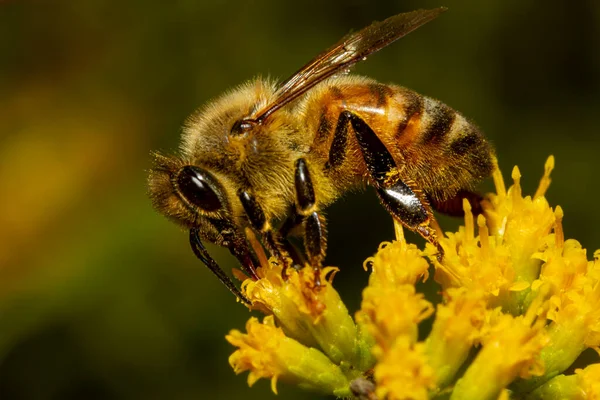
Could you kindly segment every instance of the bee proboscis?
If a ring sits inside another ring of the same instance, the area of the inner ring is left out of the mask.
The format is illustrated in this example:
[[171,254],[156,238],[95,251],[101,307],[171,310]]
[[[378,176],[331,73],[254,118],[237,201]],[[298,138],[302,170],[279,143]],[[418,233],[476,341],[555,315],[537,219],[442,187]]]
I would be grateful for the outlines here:
[[[257,262],[247,232],[255,232],[272,256],[283,264],[284,278],[291,259],[301,264],[304,257],[315,270],[315,287],[319,285],[319,273],[326,251],[326,228],[322,210],[347,191],[366,184],[373,186],[382,204],[393,218],[437,247],[441,258],[443,252],[437,239],[433,209],[449,214],[461,214],[463,197],[478,207],[480,197],[471,191],[475,183],[490,175],[494,165],[493,149],[477,128],[460,114],[442,103],[400,86],[379,83],[369,78],[346,74],[349,68],[366,57],[435,18],[446,9],[439,8],[398,14],[347,36],[312,60],[281,84],[257,77],[216,99],[192,115],[185,124],[180,154],[173,156],[156,155],[149,179],[149,191],[155,208],[187,229],[193,251],[241,301],[248,302],[206,250],[202,240],[226,247],[236,256],[248,276],[257,280]],[[298,251],[288,241],[289,235],[298,231],[304,237],[304,250]]]

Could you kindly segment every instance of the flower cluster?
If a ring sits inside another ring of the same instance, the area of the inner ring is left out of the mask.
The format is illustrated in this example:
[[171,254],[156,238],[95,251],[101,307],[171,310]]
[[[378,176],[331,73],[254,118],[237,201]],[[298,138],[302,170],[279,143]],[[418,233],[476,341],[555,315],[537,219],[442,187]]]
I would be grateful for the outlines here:
[[[600,250],[591,262],[577,240],[565,240],[562,227],[563,212],[560,207],[551,208],[545,197],[555,159],[549,157],[537,192],[532,196],[522,196],[518,167],[512,171],[513,184],[507,191],[500,171],[493,173],[497,193],[488,195],[482,204],[483,213],[475,217],[468,202],[464,201],[465,221],[457,232],[449,233],[439,240],[445,254],[441,261],[436,258],[437,249],[428,245],[423,251],[405,241],[400,226],[396,226],[397,241],[382,244],[376,254],[365,262],[365,268],[371,270],[368,286],[364,289],[361,307],[353,319],[331,284],[336,268],[326,268],[323,272],[328,278],[319,290],[314,289],[314,277],[311,268],[291,272],[287,280],[282,280],[280,267],[275,263],[261,269],[259,281],[245,280],[242,291],[252,303],[251,307],[267,315],[262,322],[253,317],[246,324],[246,334],[233,329],[226,339],[237,348],[229,360],[236,373],[249,371],[248,383],[252,385],[258,378],[270,378],[274,392],[278,380],[339,397],[369,399],[449,399],[453,400],[518,399],[600,399],[600,364],[592,364],[571,374],[563,374],[588,347],[600,352]],[[443,301],[433,305],[414,285],[429,278],[430,264],[435,270],[434,279],[440,286]],[[432,328],[424,340],[419,338],[419,323],[433,317]]]

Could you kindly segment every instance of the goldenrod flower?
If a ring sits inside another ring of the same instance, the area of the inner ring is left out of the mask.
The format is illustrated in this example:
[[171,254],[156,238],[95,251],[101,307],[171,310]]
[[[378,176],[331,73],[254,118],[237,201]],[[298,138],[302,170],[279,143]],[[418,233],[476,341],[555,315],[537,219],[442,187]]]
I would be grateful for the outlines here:
[[484,292],[480,290],[470,290],[462,288],[450,288],[445,292],[446,302],[437,306],[435,320],[431,332],[426,340],[427,352],[429,365],[434,368],[437,387],[445,387],[452,379],[465,361],[473,345],[481,340],[481,330],[486,319],[486,305]]
[[421,278],[427,278],[428,264],[414,245],[410,245],[403,241],[381,244],[377,254],[366,261],[364,265],[370,265],[372,269],[368,287],[363,291],[363,300],[361,308],[356,317],[357,321],[368,329],[376,340],[372,350],[377,360],[374,370],[374,379],[381,384],[377,387],[376,394],[381,398],[394,397],[399,393],[404,393],[409,398],[426,399],[428,390],[434,387],[434,371],[427,363],[424,344],[416,344],[418,337],[418,323],[427,318],[433,313],[433,306],[425,299],[423,294],[417,293],[414,285]]
[[393,342],[392,346],[384,352],[378,355],[378,361],[375,367],[374,376],[377,386],[375,393],[380,399],[388,398],[393,399],[428,399],[428,393],[435,388],[435,370],[428,364],[423,343],[413,343],[408,336],[401,336]]
[[[359,331],[338,294],[325,278],[319,289],[314,289],[314,274],[312,268],[304,268],[298,271],[291,269],[285,282],[282,277],[282,266],[272,262],[267,272],[260,268],[258,281],[246,280],[243,285],[244,294],[252,303],[252,308],[275,316],[280,326],[286,334],[309,346],[320,349],[336,363],[350,362],[352,366],[356,363],[362,365],[364,356],[370,359],[369,351],[365,347]],[[321,273],[326,278],[333,275],[338,269],[327,266]]]
[[408,336],[413,343],[417,340],[418,328],[418,323],[427,318],[433,313],[433,305],[424,299],[424,295],[416,292],[415,284],[419,278],[427,276],[428,265],[415,245],[410,245],[400,241],[391,243],[383,243],[375,256],[366,260],[365,265],[371,265],[372,271],[367,288],[363,292],[363,299],[361,310],[357,315],[357,321],[366,326],[376,339],[378,348],[375,350],[384,354],[399,336]]
[[496,399],[509,384],[517,377],[528,377],[540,375],[544,372],[544,367],[539,358],[540,352],[548,342],[548,338],[544,329],[545,317],[536,315],[542,299],[538,300],[529,309],[526,315],[515,317],[509,314],[503,313],[499,309],[491,310],[486,329],[482,336],[482,348],[464,374],[457,382],[450,399]]
[[259,378],[270,378],[272,390],[276,393],[276,383],[280,376],[292,384],[297,384],[305,388],[341,395],[347,395],[349,383],[339,367],[331,362],[327,357],[317,350],[307,347],[292,339],[287,337],[280,328],[276,327],[272,316],[267,316],[262,324],[255,318],[251,318],[246,325],[247,335],[235,330],[231,331],[226,339],[239,349],[231,355],[229,361],[236,373],[249,370],[248,383],[251,387]]
[[[274,391],[277,379],[336,396],[376,400],[415,399],[487,400],[530,399],[600,399],[600,364],[593,364],[570,375],[562,375],[586,348],[600,350],[600,250],[589,262],[586,252],[575,239],[565,240],[562,228],[563,209],[550,207],[545,197],[555,160],[550,156],[536,194],[524,197],[520,185],[520,170],[515,167],[512,173],[513,183],[507,191],[500,170],[493,173],[497,192],[486,196],[481,215],[474,216],[468,202],[464,202],[465,222],[457,232],[449,232],[439,240],[446,253],[440,262],[435,255],[437,250],[428,245],[423,251],[405,241],[401,229],[396,230],[397,240],[381,244],[376,254],[365,261],[365,269],[371,270],[368,286],[364,289],[361,307],[353,319],[331,283],[337,269],[329,267],[323,273],[329,278],[320,290],[314,290],[312,269],[293,271],[285,282],[281,277],[281,267],[273,263],[259,271],[259,281],[245,280],[243,292],[252,303],[252,308],[268,315],[262,324],[252,317],[246,325],[247,335],[234,330],[226,337],[237,349],[229,360],[236,372],[249,371],[249,385],[261,378],[271,378]],[[443,302],[434,305],[415,288],[416,283],[427,280],[430,264],[435,268],[435,280],[440,286]],[[419,332],[420,322],[433,317],[431,332]]]
[[529,400],[562,399],[563,400],[582,400],[587,399],[592,400],[596,400],[600,399],[600,364],[592,364],[583,369],[577,369],[573,375],[559,375],[536,389],[529,395],[525,398]]

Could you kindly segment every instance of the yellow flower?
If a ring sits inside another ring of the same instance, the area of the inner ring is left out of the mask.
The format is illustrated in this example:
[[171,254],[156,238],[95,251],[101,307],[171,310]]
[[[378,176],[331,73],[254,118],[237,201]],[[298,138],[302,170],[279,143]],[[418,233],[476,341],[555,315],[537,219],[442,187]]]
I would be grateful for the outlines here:
[[544,367],[539,359],[539,355],[544,346],[548,343],[548,338],[544,329],[545,323],[545,314],[537,315],[543,299],[538,298],[529,309],[526,315],[517,317],[503,313],[498,309],[490,310],[488,325],[482,339],[482,348],[463,376],[458,380],[452,394],[451,399],[479,400],[484,399],[496,399],[509,384],[518,376],[525,378],[543,373]]
[[276,393],[276,384],[279,378],[288,382],[305,388],[319,391],[325,393],[331,393],[341,396],[347,396],[349,392],[349,383],[339,367],[331,362],[326,356],[317,350],[307,347],[292,339],[287,337],[280,328],[276,327],[272,316],[267,316],[262,324],[255,318],[251,318],[246,325],[247,335],[233,329],[226,338],[230,343],[239,348],[229,357],[229,362],[237,374],[249,369],[248,383],[251,387],[259,378],[270,378],[272,390]]
[[551,343],[542,350],[541,357],[547,369],[547,373],[536,379],[518,382],[515,386],[523,390],[529,390],[543,383],[568,368],[586,348],[598,349],[600,345],[600,281],[598,273],[599,263],[597,258],[593,261],[587,261],[586,252],[576,240],[564,240],[561,221],[563,216],[562,210],[557,206],[555,236],[547,248],[539,257],[545,261],[539,277],[534,283],[534,287],[544,284],[552,288],[552,295],[549,300],[548,318],[551,322],[547,328]]
[[583,369],[577,369],[573,375],[560,375],[552,379],[532,392],[526,399],[531,400],[557,399],[570,400],[600,400],[600,364],[592,364]]
[[[376,400],[439,399],[461,400],[556,399],[600,399],[600,364],[591,365],[570,375],[562,375],[587,347],[600,352],[600,250],[590,262],[584,248],[574,239],[565,240],[562,227],[563,211],[560,207],[552,208],[544,197],[549,186],[554,160],[551,156],[546,163],[544,175],[534,196],[523,196],[520,184],[520,170],[515,167],[512,174],[513,184],[507,190],[499,170],[493,174],[497,193],[486,195],[481,215],[473,216],[469,202],[464,203],[465,225],[439,239],[446,253],[440,262],[435,255],[438,250],[429,245],[424,252],[405,241],[401,227],[395,222],[397,240],[382,244],[375,255],[364,262],[365,270],[371,270],[368,286],[363,290],[362,306],[353,319],[331,284],[336,268],[325,268],[327,281],[319,291],[313,287],[314,276],[310,268],[291,272],[288,280],[281,279],[281,267],[273,263],[259,271],[259,281],[244,281],[243,292],[252,303],[251,308],[269,315],[262,324],[252,317],[246,327],[247,335],[234,330],[226,337],[237,349],[229,360],[236,372],[250,370],[249,385],[261,378],[271,378],[273,387],[278,379],[330,394]],[[435,269],[435,279],[443,296],[441,302],[433,305],[414,285],[428,278],[430,263]],[[432,327],[428,332],[421,323],[432,317]]]
[[445,292],[446,302],[437,306],[435,320],[431,332],[426,340],[427,350],[430,365],[434,368],[437,387],[443,387],[450,383],[466,359],[473,345],[481,340],[481,330],[486,319],[486,305],[484,292],[480,290],[471,291],[461,286],[461,288],[450,288]]
[[[319,289],[314,289],[314,274],[312,268],[304,268],[300,270],[289,269],[287,281],[282,278],[282,266],[272,261],[267,269],[259,268],[258,272],[260,279],[258,281],[246,280],[242,287],[243,293],[252,303],[251,309],[255,309],[275,316],[279,325],[287,335],[309,346],[320,349],[337,364],[347,363],[361,365],[368,364],[371,357],[359,331],[338,294],[327,279],[323,280]],[[337,268],[327,267],[321,272],[323,277],[331,277],[337,272]]]
[[[503,244],[509,248],[510,257],[516,273],[516,280],[530,283],[539,274],[540,261],[531,258],[532,254],[545,245],[545,239],[552,229],[554,222],[554,214],[544,195],[550,183],[550,174],[554,167],[554,157],[550,156],[546,162],[544,175],[534,197],[529,196],[523,197],[520,185],[521,174],[517,166],[513,169],[512,176],[514,183],[505,195],[501,193],[489,195],[489,202],[484,203],[485,214],[489,224],[491,234],[497,237]],[[497,170],[494,175],[496,183],[503,178]]]
[[425,278],[427,274],[428,264],[414,245],[408,245],[403,240],[390,243],[383,243],[375,256],[367,259],[364,266],[371,265],[372,271],[367,288],[363,292],[363,298],[361,309],[357,314],[356,318],[359,323],[367,327],[374,337],[382,352],[386,351],[398,336],[407,335],[412,342],[416,342],[418,331],[418,323],[427,318],[433,313],[433,306],[425,299],[423,294],[417,293],[414,285],[419,278]]
[[578,369],[575,371],[578,382],[578,385],[581,389],[586,395],[588,399],[596,400],[600,399],[600,364],[593,364],[588,366],[584,369]]
[[[483,201],[484,215],[479,215],[477,219],[479,235],[475,237],[473,217],[469,203],[465,199],[465,228],[461,227],[457,233],[447,233],[448,237],[439,240],[446,252],[442,264],[430,256],[436,267],[436,278],[444,288],[458,286],[486,291],[491,306],[501,306],[506,310],[516,315],[521,314],[526,310],[528,305],[525,300],[531,284],[539,274],[541,261],[532,255],[544,247],[555,220],[553,211],[543,196],[549,185],[551,172],[554,166],[554,159],[551,155],[546,163],[545,172],[535,196],[522,196],[520,184],[521,173],[516,166],[512,174],[514,185],[506,192],[502,176],[498,170],[493,174],[498,194],[489,194],[487,201]],[[430,247],[429,255],[436,251]]]
[[376,395],[381,399],[404,399],[427,400],[429,391],[435,387],[435,371],[427,362],[427,358],[425,354],[425,347],[423,343],[413,343],[408,336],[401,336],[383,353],[379,354],[378,361],[374,371],[374,377],[377,384]]
[[408,245],[403,239],[389,243],[383,243],[375,256],[367,259],[364,266],[370,265],[372,269],[368,286],[363,292],[363,298],[361,309],[356,316],[357,322],[368,329],[376,341],[372,351],[378,361],[374,369],[374,377],[378,385],[376,393],[380,398],[397,399],[407,398],[426,399],[429,390],[433,388],[435,382],[433,369],[427,364],[424,345],[416,343],[418,336],[418,324],[433,313],[433,307],[421,293],[417,293],[414,285],[420,279],[427,277],[428,264],[414,245]]
[[465,199],[465,226],[460,228],[457,233],[447,233],[447,238],[442,238],[440,242],[446,252],[441,263],[432,254],[437,252],[430,247],[429,255],[436,268],[435,278],[442,286],[446,290],[453,287],[460,287],[470,290],[479,290],[484,292],[486,301],[493,305],[501,304],[503,300],[507,298],[510,292],[522,290],[530,286],[515,282],[516,274],[510,255],[510,249],[497,236],[490,236],[483,216],[478,217],[479,235],[475,237],[473,218],[470,205]]

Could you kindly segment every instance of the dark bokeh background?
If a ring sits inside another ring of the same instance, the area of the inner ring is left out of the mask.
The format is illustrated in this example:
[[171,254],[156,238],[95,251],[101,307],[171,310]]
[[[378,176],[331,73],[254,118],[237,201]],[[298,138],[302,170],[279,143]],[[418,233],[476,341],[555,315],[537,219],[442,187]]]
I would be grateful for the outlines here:
[[[476,121],[495,144],[507,178],[514,163],[522,167],[525,191],[534,191],[547,155],[554,154],[558,162],[548,199],[564,207],[566,235],[578,238],[591,251],[600,246],[600,210],[598,204],[600,81],[600,3],[594,0],[518,1],[357,1],[191,1],[2,1],[0,6],[0,399],[127,399],[272,398],[265,381],[249,391],[244,376],[235,377],[226,360],[232,349],[223,338],[230,328],[242,328],[249,314],[193,257],[186,242],[186,234],[154,212],[146,196],[145,182],[151,149],[176,150],[181,123],[196,107],[233,85],[262,73],[283,78],[349,31],[402,11],[445,5],[451,10],[355,69],[385,82],[396,82],[442,100]],[[354,311],[366,280],[361,261],[375,251],[380,241],[392,238],[392,223],[369,192],[345,197],[329,210],[330,240],[328,264],[342,267],[335,282]],[[312,398],[282,384],[279,397],[289,399]],[[233,262],[222,250],[209,248],[228,271]],[[454,229],[458,221],[442,219],[443,228]]]

